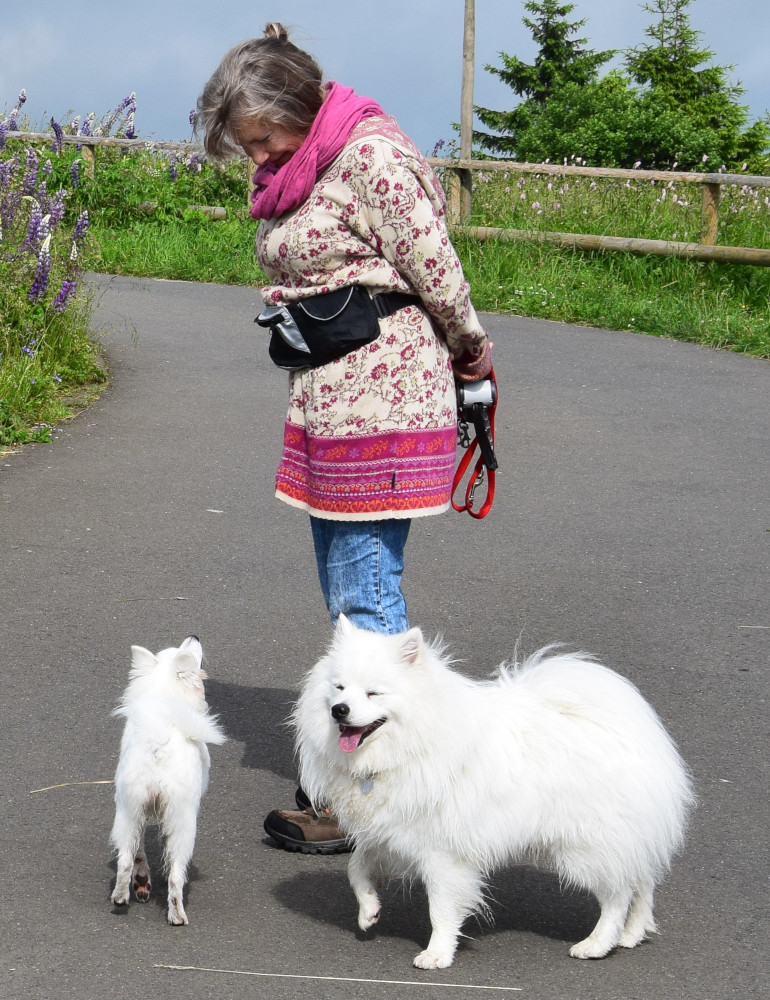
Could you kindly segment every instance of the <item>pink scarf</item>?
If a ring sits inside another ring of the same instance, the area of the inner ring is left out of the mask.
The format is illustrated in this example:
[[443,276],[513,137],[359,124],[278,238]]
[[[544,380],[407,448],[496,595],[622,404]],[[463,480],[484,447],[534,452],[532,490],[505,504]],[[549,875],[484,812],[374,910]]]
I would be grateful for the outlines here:
[[270,163],[258,168],[254,175],[255,189],[252,193],[251,215],[256,219],[275,218],[298,207],[307,199],[318,178],[336,158],[344,147],[353,128],[363,119],[386,114],[372,99],[356,95],[352,89],[331,82],[326,84],[327,95],[304,142],[287,163],[280,167]]

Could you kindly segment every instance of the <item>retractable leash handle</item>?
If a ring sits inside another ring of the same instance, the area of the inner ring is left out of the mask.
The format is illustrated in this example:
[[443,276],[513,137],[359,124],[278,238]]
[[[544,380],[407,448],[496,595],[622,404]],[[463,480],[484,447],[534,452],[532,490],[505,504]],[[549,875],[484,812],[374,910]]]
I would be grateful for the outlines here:
[[[454,476],[452,492],[452,507],[459,512],[467,512],[476,519],[481,519],[488,514],[494,500],[496,471],[498,464],[494,449],[494,431],[498,392],[495,374],[492,368],[488,379],[458,385],[458,399],[460,443],[465,450]],[[465,490],[465,504],[455,502],[455,496],[470,465],[477,448],[479,454]],[[487,476],[487,495],[478,511],[473,507],[476,491]],[[468,435],[468,417],[474,425],[475,436],[472,442]]]

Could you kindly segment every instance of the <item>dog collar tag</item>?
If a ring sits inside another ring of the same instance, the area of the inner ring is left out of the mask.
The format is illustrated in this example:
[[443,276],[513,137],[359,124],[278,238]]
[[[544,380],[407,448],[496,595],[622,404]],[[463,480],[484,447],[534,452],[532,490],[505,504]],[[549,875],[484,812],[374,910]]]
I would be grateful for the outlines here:
[[359,783],[362,794],[366,795],[370,793],[372,790],[374,782],[374,775],[368,775],[359,779]]

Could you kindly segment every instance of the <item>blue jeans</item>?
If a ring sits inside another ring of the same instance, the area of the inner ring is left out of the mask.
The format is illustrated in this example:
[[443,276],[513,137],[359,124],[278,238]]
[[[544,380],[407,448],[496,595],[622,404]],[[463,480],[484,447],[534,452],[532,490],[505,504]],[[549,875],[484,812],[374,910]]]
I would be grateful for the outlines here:
[[333,625],[341,612],[356,626],[366,630],[393,634],[409,629],[405,599],[401,589],[401,578],[404,566],[404,548],[411,523],[410,519],[389,519],[369,521],[336,521],[311,516],[310,520],[321,588]]

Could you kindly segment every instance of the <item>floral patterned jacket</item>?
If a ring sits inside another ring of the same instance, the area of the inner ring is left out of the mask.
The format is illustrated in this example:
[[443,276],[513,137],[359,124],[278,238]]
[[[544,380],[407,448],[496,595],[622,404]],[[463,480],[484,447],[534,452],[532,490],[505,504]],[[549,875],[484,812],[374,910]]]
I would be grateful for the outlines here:
[[357,519],[413,516],[440,512],[449,506],[456,442],[455,374],[464,378],[484,376],[490,365],[488,341],[471,304],[468,285],[445,228],[443,191],[428,163],[392,119],[379,117],[361,121],[337,160],[318,180],[308,199],[298,210],[260,224],[257,234],[257,257],[271,284],[262,291],[266,302],[287,302],[357,283],[375,292],[398,291],[419,295],[419,301],[380,321],[380,338],[329,365],[292,372],[282,460],[277,473],[276,489],[278,497],[319,517]]

